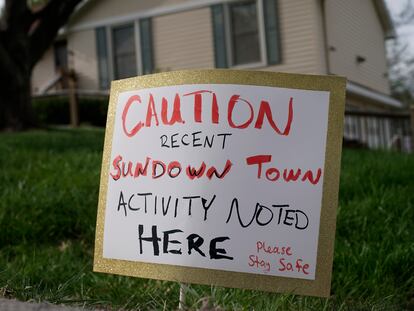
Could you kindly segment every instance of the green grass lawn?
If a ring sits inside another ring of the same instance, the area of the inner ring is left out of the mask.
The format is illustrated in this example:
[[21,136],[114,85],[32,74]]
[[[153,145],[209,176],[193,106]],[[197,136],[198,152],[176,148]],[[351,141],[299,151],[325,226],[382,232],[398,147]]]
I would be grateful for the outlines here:
[[[90,307],[106,307],[110,309],[176,309],[180,286],[176,283],[93,273],[92,268],[95,224],[104,131],[83,129],[43,131],[14,134],[0,134],[0,296],[22,300],[47,301],[54,303],[64,303]],[[208,298],[211,305],[224,309],[285,310],[414,310],[414,156],[393,153],[353,150],[344,150],[343,154],[340,193],[340,204],[337,225],[331,299],[326,299],[206,286],[192,285],[188,291],[186,305],[191,309],[199,308]]]

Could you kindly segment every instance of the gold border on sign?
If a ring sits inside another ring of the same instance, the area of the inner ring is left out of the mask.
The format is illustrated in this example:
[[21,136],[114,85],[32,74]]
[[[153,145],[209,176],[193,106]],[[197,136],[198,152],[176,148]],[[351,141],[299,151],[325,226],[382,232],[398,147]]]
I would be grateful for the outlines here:
[[[277,292],[283,292],[314,296],[326,297],[330,296],[330,291],[337,209],[342,141],[346,79],[338,76],[325,76],[249,71],[225,70],[188,70],[149,75],[113,81],[111,85],[101,175],[97,218],[94,263],[94,271],[99,272],[188,283],[192,283]],[[111,259],[103,258],[103,243],[106,203],[108,187],[108,177],[114,129],[116,106],[120,92],[157,87],[179,85],[185,84],[232,84],[266,86],[307,90],[326,91],[330,92],[329,103],[328,126],[326,146],[322,200],[315,279],[311,280],[218,270]]]

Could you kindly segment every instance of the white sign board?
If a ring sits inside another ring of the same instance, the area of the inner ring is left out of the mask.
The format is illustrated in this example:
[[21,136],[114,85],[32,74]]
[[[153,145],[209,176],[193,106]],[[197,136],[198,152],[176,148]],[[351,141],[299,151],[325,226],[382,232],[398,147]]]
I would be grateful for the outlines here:
[[[136,78],[137,87],[130,87],[131,80],[116,81],[120,87],[115,91],[111,89],[111,103],[104,162],[101,182],[106,190],[101,193],[97,236],[102,235],[98,242],[95,269],[100,272],[99,263],[105,261],[118,265],[123,261],[128,261],[129,271],[114,271],[122,274],[226,285],[250,288],[251,284],[235,284],[202,277],[211,271],[224,273],[225,278],[232,278],[236,275],[270,277],[270,283],[286,279],[315,281],[318,275],[318,246],[320,242],[321,215],[325,180],[327,176],[327,150],[330,106],[333,102],[331,89],[302,89],[295,85],[249,85],[216,79],[216,84],[209,80],[204,83],[191,82],[191,73],[188,81],[173,82],[175,72],[158,76],[162,80],[169,75],[168,84],[146,82],[139,85],[146,77]],[[185,271],[186,267],[200,271],[200,277],[167,277],[175,269]],[[166,269],[164,277],[159,271],[153,275],[139,272],[140,268],[157,264]],[[265,290],[285,290],[279,286],[263,286]],[[281,77],[271,73],[254,73],[259,76]],[[214,77],[215,71],[205,71],[206,76]],[[305,288],[297,291],[314,294]],[[146,79],[156,80],[156,75]]]

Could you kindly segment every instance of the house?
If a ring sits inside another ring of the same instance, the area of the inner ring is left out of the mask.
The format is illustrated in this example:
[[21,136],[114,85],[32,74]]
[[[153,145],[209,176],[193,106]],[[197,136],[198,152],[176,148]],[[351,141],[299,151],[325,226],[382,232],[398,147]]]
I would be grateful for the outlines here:
[[[32,81],[33,95],[52,91],[58,68],[64,67],[73,69],[77,76],[79,92],[92,93],[107,92],[111,80],[156,72],[195,68],[229,68],[315,74],[333,74],[348,77],[347,94],[347,111],[391,111],[401,107],[401,103],[390,96],[390,87],[388,79],[385,40],[396,35],[384,0],[158,0],[88,0],[74,14],[59,39],[34,69]],[[390,131],[387,140],[393,138]]]

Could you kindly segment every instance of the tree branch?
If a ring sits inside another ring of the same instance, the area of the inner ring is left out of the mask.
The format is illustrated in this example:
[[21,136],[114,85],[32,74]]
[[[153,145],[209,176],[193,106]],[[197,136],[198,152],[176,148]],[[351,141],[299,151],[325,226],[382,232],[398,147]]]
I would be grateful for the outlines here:
[[27,1],[23,0],[5,0],[5,24],[8,32],[13,33],[26,33],[30,26],[33,21],[33,15],[31,11],[27,5]]
[[45,7],[34,15],[37,19],[38,23],[37,27],[30,32],[29,37],[30,61],[31,69],[37,63],[45,52],[53,42],[60,28],[67,23],[70,16],[77,6],[82,0],[50,0]]

